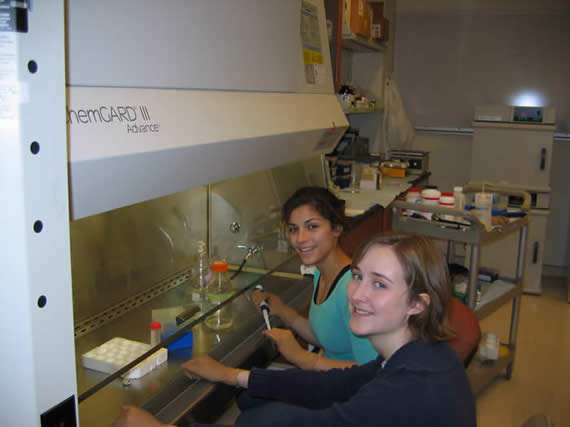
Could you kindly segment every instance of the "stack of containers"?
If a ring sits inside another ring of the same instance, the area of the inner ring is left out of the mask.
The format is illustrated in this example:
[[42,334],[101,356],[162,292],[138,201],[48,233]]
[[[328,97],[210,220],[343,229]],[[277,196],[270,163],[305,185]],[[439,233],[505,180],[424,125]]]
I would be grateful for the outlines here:
[[[429,187],[422,190],[421,194],[422,202],[423,204],[439,206],[440,203],[441,193],[436,187]],[[422,211],[421,214],[427,219],[432,220],[433,212]]]
[[[419,187],[411,187],[406,194],[406,202],[411,203],[420,203],[422,202],[421,191]],[[413,216],[413,215],[418,213],[417,211],[413,210],[408,210],[407,213],[408,216]]]
[[[450,192],[443,192],[440,198],[439,205],[442,207],[454,209],[455,207],[455,201],[454,194]],[[456,219],[454,215],[443,214],[441,217],[442,220],[453,221],[457,220]]]

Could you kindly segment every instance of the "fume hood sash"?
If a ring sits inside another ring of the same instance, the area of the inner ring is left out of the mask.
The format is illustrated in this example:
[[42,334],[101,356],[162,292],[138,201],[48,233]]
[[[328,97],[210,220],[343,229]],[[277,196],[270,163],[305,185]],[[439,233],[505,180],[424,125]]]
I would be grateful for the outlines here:
[[285,93],[86,87],[69,87],[67,117],[69,133],[70,186],[72,219],[76,219],[233,177],[291,162],[331,151],[349,125],[334,94]]

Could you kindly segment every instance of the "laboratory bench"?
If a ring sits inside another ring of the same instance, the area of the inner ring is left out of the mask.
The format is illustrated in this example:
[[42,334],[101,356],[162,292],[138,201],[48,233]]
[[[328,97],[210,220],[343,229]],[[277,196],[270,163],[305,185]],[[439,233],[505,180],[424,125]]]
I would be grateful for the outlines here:
[[[177,336],[193,331],[193,347],[169,350],[167,361],[139,379],[131,379],[128,386],[119,374],[110,375],[83,367],[81,355],[116,336],[145,343],[149,343],[149,326],[153,310],[171,309],[172,313],[181,311],[194,304],[188,291],[189,276],[178,285],[121,316],[81,336],[76,339],[76,363],[80,424],[84,426],[110,425],[119,414],[121,406],[127,404],[139,406],[151,412],[163,422],[185,425],[195,421],[210,422],[223,412],[225,403],[229,401],[237,389],[222,385],[188,379],[181,371],[181,365],[195,354],[208,353],[217,360],[234,367],[267,366],[278,354],[276,348],[260,333],[265,327],[264,320],[251,303],[250,296],[253,286],[262,284],[265,290],[279,294],[284,302],[301,312],[307,311],[312,293],[312,277],[247,267],[234,278],[235,294],[232,304],[233,326],[227,329],[216,331],[208,328],[203,321],[209,313],[203,305],[202,311],[180,325]],[[299,258],[290,252],[284,271],[299,271]],[[278,325],[278,319],[272,319],[272,324]],[[162,346],[169,341],[163,340]]]

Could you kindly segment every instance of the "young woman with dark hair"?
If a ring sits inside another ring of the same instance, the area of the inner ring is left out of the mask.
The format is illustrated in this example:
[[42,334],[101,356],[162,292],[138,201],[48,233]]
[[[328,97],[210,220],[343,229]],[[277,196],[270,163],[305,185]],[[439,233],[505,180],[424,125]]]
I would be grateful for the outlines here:
[[[352,261],[339,245],[339,239],[346,226],[344,211],[344,202],[335,197],[329,190],[319,187],[305,187],[296,191],[285,203],[282,208],[282,219],[287,226],[289,241],[305,265],[314,265],[316,269],[313,282],[314,288],[308,319],[283,303],[277,295],[267,292],[255,291],[252,295],[252,300],[257,308],[262,300],[267,300],[272,315],[280,318],[287,329],[274,328],[263,332],[270,338],[276,342],[282,355],[290,362],[303,369],[320,370],[351,366],[357,363],[364,363],[377,358],[376,352],[367,339],[355,336],[348,327],[349,313],[346,292],[347,286],[351,278],[350,265]],[[293,331],[305,341],[322,349],[322,357],[302,348],[294,337]]]

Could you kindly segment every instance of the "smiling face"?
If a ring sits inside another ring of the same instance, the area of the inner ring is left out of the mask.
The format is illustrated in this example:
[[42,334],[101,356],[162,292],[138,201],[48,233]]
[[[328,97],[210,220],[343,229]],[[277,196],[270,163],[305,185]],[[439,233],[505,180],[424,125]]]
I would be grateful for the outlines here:
[[414,338],[408,324],[408,319],[411,315],[416,314],[423,310],[423,306],[418,303],[410,305],[409,288],[405,281],[403,270],[397,257],[392,248],[381,245],[371,246],[360,261],[357,266],[353,267],[353,278],[348,286],[347,295],[351,310],[350,329],[357,335],[368,336],[375,348],[386,358],[395,350]]
[[342,231],[342,228],[333,229],[329,220],[320,215],[318,211],[310,205],[300,205],[292,211],[288,221],[288,227],[289,239],[291,246],[297,251],[304,265],[317,265],[324,261],[333,251],[337,246],[338,240]]

